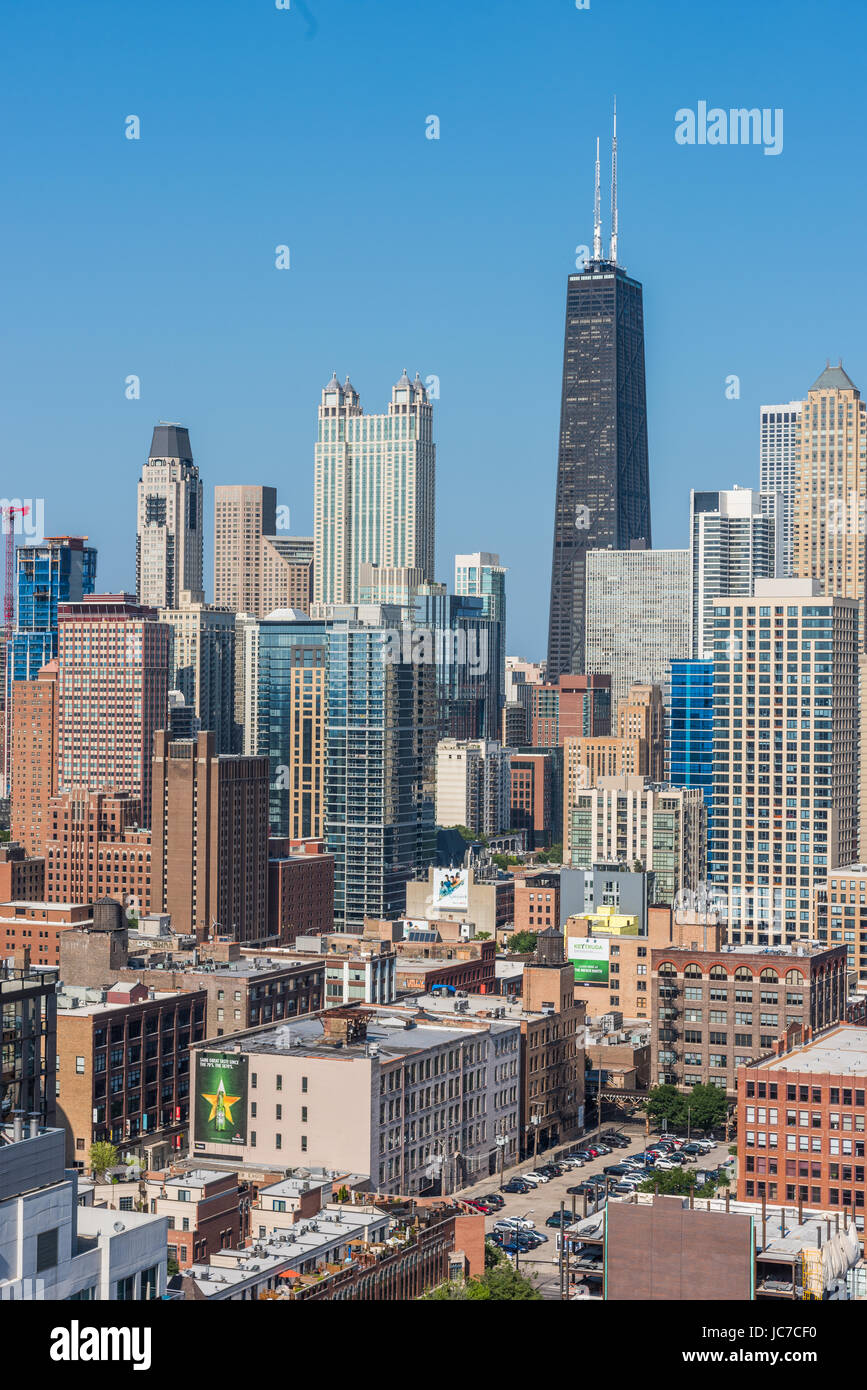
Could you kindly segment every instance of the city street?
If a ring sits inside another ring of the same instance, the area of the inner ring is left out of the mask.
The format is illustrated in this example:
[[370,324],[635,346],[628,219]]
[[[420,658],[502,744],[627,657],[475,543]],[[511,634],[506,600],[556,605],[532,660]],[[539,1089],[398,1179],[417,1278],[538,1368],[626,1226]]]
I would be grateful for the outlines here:
[[[559,1299],[559,1253],[557,1247],[557,1228],[545,1226],[546,1220],[559,1209],[562,1200],[568,1213],[575,1209],[576,1220],[585,1214],[584,1196],[567,1196],[567,1188],[578,1185],[586,1176],[602,1173],[604,1167],[640,1153],[661,1136],[657,1131],[645,1139],[644,1125],[607,1123],[604,1127],[623,1134],[632,1141],[629,1148],[613,1148],[611,1153],[539,1185],[529,1193],[501,1193],[505,1203],[502,1210],[486,1215],[486,1231],[491,1231],[497,1221],[507,1217],[527,1217],[533,1221],[538,1231],[548,1237],[548,1242],[536,1249],[519,1254],[519,1268],[534,1277],[544,1298]],[[721,1142],[689,1168],[710,1168],[722,1164],[730,1157],[727,1142]],[[498,1177],[489,1177],[459,1195],[465,1199],[501,1190]],[[525,1161],[520,1166],[506,1171],[504,1181],[533,1169],[533,1162]],[[584,1140],[578,1139],[562,1153],[580,1150],[585,1142],[592,1143],[592,1132]],[[546,1153],[538,1155],[538,1164],[557,1159]],[[736,1171],[734,1164],[729,1170],[733,1184]],[[592,1214],[593,1208],[588,1197],[587,1214]]]

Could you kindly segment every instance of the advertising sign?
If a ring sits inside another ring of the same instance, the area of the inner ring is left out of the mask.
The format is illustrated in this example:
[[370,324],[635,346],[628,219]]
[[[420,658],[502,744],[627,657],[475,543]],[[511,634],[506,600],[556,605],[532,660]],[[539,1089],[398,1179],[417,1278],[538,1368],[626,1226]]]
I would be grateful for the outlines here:
[[247,1114],[248,1058],[244,1055],[217,1051],[196,1053],[195,1097],[194,1102],[195,1127],[194,1136],[197,1141],[221,1144],[245,1144],[247,1140]]
[[438,909],[445,908],[468,909],[468,892],[469,870],[445,869],[434,869],[433,893],[434,907]]
[[583,938],[573,938],[568,938],[567,953],[568,958],[573,964],[575,981],[579,983],[588,983],[607,984],[609,980],[609,940],[591,937]]

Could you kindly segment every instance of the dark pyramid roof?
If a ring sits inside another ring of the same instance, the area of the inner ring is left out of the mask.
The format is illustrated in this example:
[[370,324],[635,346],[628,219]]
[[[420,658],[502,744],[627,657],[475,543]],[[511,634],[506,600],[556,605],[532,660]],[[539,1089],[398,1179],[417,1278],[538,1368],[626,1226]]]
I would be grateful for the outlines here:
[[154,428],[149,458],[175,458],[192,461],[192,454],[188,429],[180,425],[161,422]]
[[846,390],[853,390],[857,389],[843,368],[841,361],[836,367],[832,367],[828,361],[825,369],[810,389],[815,390],[837,389]]

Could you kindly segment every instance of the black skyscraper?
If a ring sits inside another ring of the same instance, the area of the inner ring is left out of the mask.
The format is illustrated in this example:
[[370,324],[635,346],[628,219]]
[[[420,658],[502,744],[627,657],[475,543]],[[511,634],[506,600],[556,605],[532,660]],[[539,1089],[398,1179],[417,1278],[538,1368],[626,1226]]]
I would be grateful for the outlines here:
[[608,260],[601,257],[597,156],[597,185],[594,255],[582,272],[570,275],[568,283],[550,606],[547,675],[554,682],[561,673],[584,673],[586,552],[590,549],[629,549],[634,541],[651,546],[642,286],[617,265],[616,181],[613,185],[612,251]]

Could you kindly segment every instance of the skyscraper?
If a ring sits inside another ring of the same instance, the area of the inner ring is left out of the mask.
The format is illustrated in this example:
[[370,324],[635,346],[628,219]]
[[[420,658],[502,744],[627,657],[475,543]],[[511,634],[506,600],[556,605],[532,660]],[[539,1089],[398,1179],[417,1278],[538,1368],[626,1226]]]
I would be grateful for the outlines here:
[[272,535],[261,537],[260,616],[266,618],[271,611],[284,608],[293,608],[308,613],[312,599],[313,537]]
[[57,655],[57,614],[59,602],[75,602],[94,592],[97,556],[96,549],[85,544],[87,537],[46,537],[42,544],[22,546],[16,549],[16,625],[12,643],[11,680],[36,680],[39,670]]
[[782,945],[810,935],[810,913],[815,884],[825,881],[830,869],[855,862],[858,840],[858,714],[857,607],[853,599],[823,595],[817,580],[757,580],[754,598],[718,599],[715,607],[712,882],[728,898],[728,937],[733,944]]
[[818,580],[822,594],[854,599],[858,605],[860,650],[867,648],[865,625],[865,597],[867,590],[867,527],[864,522],[867,505],[867,405],[841,365],[832,368],[829,363],[808,393],[799,421],[794,517],[793,560],[795,574]]
[[258,485],[217,485],[214,490],[214,605],[238,613],[248,613],[256,617],[262,616],[262,538],[276,533],[276,488]]
[[586,668],[589,673],[610,673],[612,704],[625,697],[632,685],[652,683],[666,690],[669,683],[670,661],[690,655],[689,621],[690,605],[690,556],[687,550],[649,550],[637,548],[629,550],[591,550],[586,557]]
[[780,493],[782,498],[781,513],[782,546],[781,565],[777,577],[790,577],[793,573],[793,539],[799,419],[803,403],[791,400],[788,404],[764,405],[760,408],[760,490],[764,493]]
[[167,626],[157,621],[156,610],[136,603],[130,595],[90,595],[80,602],[58,605],[58,791],[80,788],[116,791],[141,798],[143,826],[150,826],[153,732],[166,727],[168,677],[171,635]]
[[644,350],[643,287],[617,263],[616,177],[612,178],[612,237],[608,259],[603,258],[599,201],[599,163],[597,146],[593,256],[582,270],[568,278],[549,624],[547,679],[553,683],[561,673],[581,673],[589,669],[585,659],[585,592],[587,551],[600,549],[627,550],[635,540],[651,546]]
[[713,612],[715,600],[722,596],[752,595],[756,577],[774,578],[782,566],[781,496],[777,493],[764,493],[736,486],[732,489],[709,492],[691,490],[690,496],[690,559],[692,575],[691,634],[692,656],[700,658],[713,647]]
[[354,603],[360,600],[360,568],[363,563],[421,571],[424,581],[434,579],[435,491],[435,453],[432,406],[418,374],[412,383],[405,372],[393,389],[387,414],[364,415],[357,393],[348,379],[342,387],[335,374],[322,392],[315,460],[314,532],[314,597],[317,602]]
[[201,729],[214,731],[217,755],[235,752],[234,695],[235,673],[235,615],[229,611],[190,601],[186,593],[179,608],[159,610],[159,619],[172,630],[169,688],[183,693],[185,705],[199,718]]
[[188,430],[180,425],[161,422],[154,429],[150,453],[138,486],[136,573],[137,596],[139,603],[156,608],[177,607],[184,589],[203,601],[202,485],[192,455]]
[[713,810],[713,711],[714,665],[712,660],[674,660],[671,665],[669,763],[669,780],[674,786],[701,787],[708,812],[708,839],[712,844]]
[[506,613],[505,568],[500,563],[499,555],[487,552],[455,555],[455,595],[480,596],[485,600],[485,615],[500,621],[505,636]]

